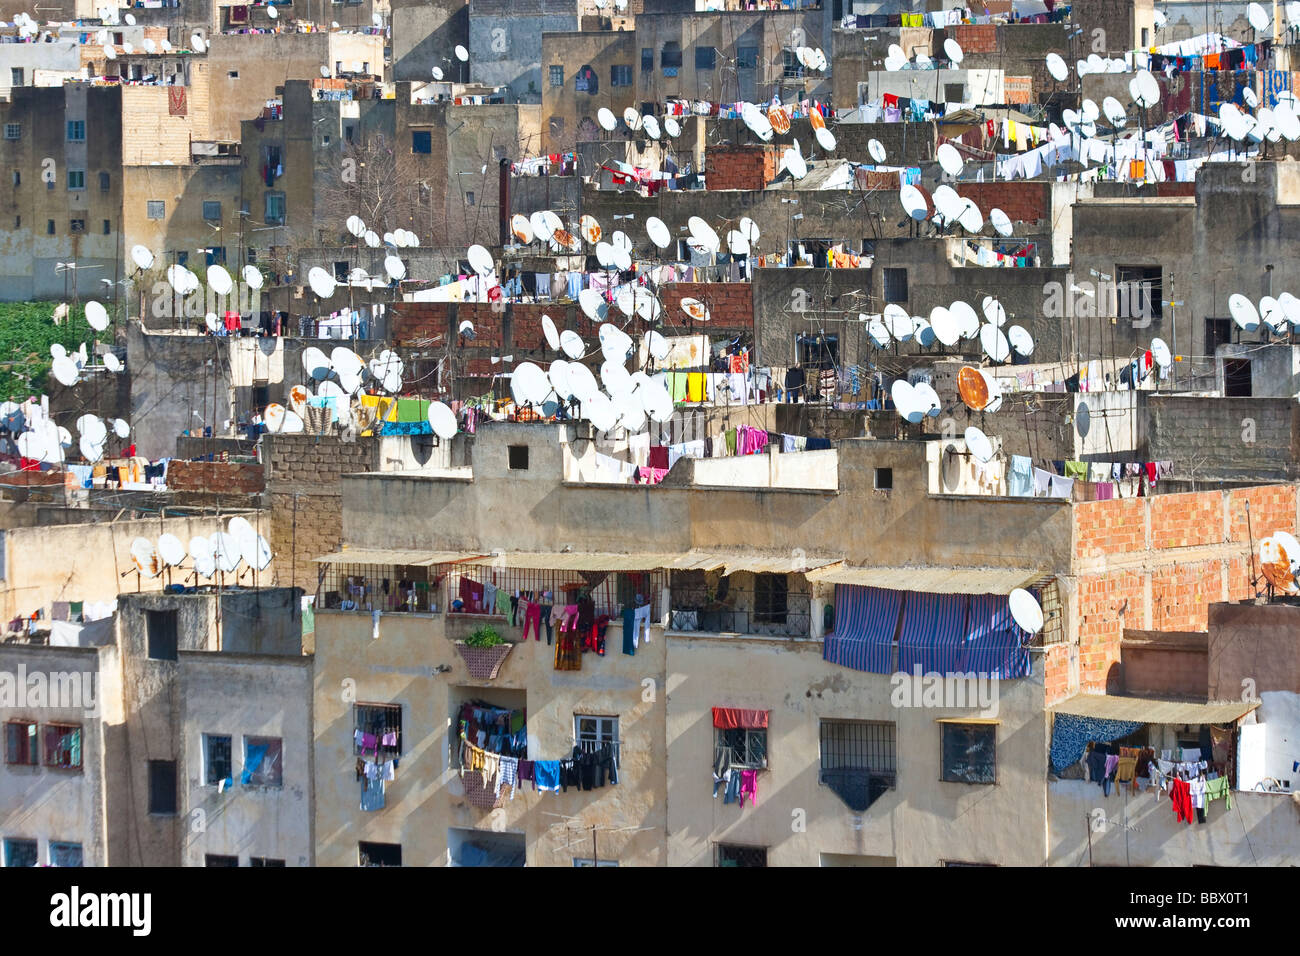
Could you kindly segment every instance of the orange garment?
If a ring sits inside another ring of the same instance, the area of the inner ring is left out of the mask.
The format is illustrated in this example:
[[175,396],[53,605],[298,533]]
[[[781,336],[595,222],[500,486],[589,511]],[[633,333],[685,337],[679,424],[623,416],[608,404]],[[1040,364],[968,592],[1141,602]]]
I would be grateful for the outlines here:
[[1205,69],[1220,69],[1220,53],[1206,54],[1203,61]]
[[1134,180],[1144,179],[1145,173],[1145,161],[1133,160],[1130,163],[1130,178]]

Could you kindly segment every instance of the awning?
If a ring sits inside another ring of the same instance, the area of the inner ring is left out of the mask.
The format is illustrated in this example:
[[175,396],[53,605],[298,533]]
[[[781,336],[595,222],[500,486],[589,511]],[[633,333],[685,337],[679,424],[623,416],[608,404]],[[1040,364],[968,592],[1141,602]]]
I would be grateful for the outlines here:
[[1225,724],[1234,722],[1259,706],[1260,701],[1234,701],[1210,703],[1184,702],[1125,696],[1080,694],[1051,708],[1058,713],[1112,720],[1129,721],[1151,724]]
[[810,580],[834,584],[845,584],[941,594],[1008,594],[1014,589],[1028,586],[1044,577],[1044,572],[1037,569],[975,568],[967,567],[852,567],[837,566],[809,573]]
[[464,563],[477,566],[494,565],[523,570],[605,571],[614,572],[657,570],[721,570],[727,575],[740,571],[759,573],[798,573],[839,563],[839,559],[831,557],[811,558],[784,553],[780,554],[707,552],[693,551],[685,553],[638,552],[634,553],[554,552],[509,552],[497,555],[480,555],[467,559]]
[[712,710],[714,727],[718,729],[766,729],[769,725],[769,711],[765,710],[715,707]]
[[476,553],[459,551],[454,552],[413,550],[375,550],[346,548],[341,551],[316,557],[315,562],[327,564],[405,566],[428,566],[461,562],[465,560],[478,557]]
[[674,570],[722,570],[725,576],[738,572],[763,573],[808,573],[814,570],[842,564],[839,558],[831,557],[811,557],[804,555],[794,555],[788,552],[777,554],[708,552],[693,551],[675,557],[667,567]]

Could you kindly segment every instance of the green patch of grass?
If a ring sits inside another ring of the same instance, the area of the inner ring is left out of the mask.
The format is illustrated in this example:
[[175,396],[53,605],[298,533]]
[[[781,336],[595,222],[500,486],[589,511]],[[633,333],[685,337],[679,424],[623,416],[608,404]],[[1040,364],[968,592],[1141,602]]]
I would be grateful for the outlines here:
[[50,346],[58,342],[72,352],[77,350],[82,342],[90,343],[93,336],[104,337],[110,333],[95,333],[85,320],[83,307],[69,305],[69,313],[58,326],[52,317],[58,302],[0,302],[0,398],[19,401],[45,390],[51,366]]

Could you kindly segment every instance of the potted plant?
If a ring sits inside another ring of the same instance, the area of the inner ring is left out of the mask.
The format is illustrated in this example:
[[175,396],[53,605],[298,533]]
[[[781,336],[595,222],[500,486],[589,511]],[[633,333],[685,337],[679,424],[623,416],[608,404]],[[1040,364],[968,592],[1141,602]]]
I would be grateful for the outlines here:
[[501,666],[511,650],[513,645],[505,641],[493,627],[485,625],[478,628],[462,641],[455,641],[457,649],[466,663],[471,677],[477,680],[491,680],[497,676]]

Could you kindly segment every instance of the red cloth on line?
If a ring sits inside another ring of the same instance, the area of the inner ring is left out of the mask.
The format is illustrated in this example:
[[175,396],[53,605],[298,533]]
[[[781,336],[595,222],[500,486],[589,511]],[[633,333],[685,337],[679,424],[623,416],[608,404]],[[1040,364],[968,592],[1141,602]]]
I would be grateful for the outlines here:
[[666,471],[669,467],[667,446],[652,446],[649,451],[647,462],[648,467],[658,469],[662,469]]
[[1190,785],[1186,780],[1175,779],[1170,782],[1170,795],[1176,817],[1178,822],[1192,823],[1194,814],[1190,794]]
[[767,729],[770,711],[734,708],[712,707],[714,727],[720,729]]
[[1145,463],[1145,468],[1148,480],[1149,483],[1154,484],[1157,479],[1157,468],[1156,463],[1152,462]]
[[898,108],[898,99],[897,95],[891,94],[883,94],[883,105],[887,108]]

